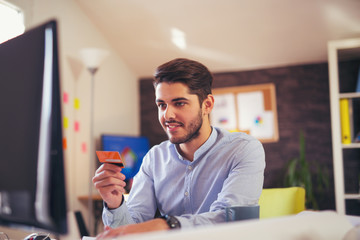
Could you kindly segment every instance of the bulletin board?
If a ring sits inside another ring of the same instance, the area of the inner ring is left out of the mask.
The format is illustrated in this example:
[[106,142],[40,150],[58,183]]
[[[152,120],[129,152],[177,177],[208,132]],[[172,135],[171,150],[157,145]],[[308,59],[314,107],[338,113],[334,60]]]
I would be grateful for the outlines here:
[[215,101],[214,107],[210,117],[212,126],[224,128],[230,131],[234,131],[245,132],[263,142],[275,142],[279,140],[276,101],[276,95],[275,86],[272,82],[268,84],[264,84],[240,86],[225,88],[216,88],[212,90]]

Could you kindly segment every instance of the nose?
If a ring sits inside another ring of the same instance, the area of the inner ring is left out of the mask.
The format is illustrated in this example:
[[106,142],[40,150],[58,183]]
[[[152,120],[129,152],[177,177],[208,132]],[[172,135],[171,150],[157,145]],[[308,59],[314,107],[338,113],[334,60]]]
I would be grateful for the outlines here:
[[174,109],[170,106],[168,105],[164,112],[164,116],[165,120],[175,119],[173,118],[175,118],[175,114]]

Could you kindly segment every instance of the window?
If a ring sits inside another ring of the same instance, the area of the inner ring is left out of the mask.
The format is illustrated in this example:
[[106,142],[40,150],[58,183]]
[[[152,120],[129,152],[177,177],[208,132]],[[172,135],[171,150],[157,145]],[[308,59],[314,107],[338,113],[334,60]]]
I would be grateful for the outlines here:
[[1,0],[0,1],[0,44],[5,41],[6,41],[23,33],[25,29],[23,12],[17,7],[5,1]]

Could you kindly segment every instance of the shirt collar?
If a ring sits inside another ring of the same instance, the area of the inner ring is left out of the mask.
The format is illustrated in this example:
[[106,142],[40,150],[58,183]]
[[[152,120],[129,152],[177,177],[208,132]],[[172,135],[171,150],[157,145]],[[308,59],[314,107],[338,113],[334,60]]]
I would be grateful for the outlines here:
[[194,156],[194,161],[195,161],[202,155],[210,149],[216,141],[218,134],[217,130],[216,129],[212,127],[212,129],[211,133],[209,137],[203,145],[202,145],[195,151]]
[[[210,135],[208,139],[196,150],[194,154],[194,158],[193,162],[194,162],[202,155],[209,150],[211,146],[215,143],[218,135],[217,129],[212,127],[212,130]],[[192,163],[186,160],[182,157],[182,156],[178,151],[175,145],[176,144],[172,144],[177,154],[179,159],[182,160]]]

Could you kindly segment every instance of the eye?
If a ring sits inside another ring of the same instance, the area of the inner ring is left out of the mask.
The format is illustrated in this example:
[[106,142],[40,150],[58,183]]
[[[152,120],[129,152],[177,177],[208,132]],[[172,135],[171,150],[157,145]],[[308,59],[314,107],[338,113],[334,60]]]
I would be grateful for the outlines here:
[[176,102],[175,105],[179,107],[181,107],[185,105],[185,102]]
[[163,109],[166,108],[166,104],[162,103],[158,103],[157,105],[159,109]]

